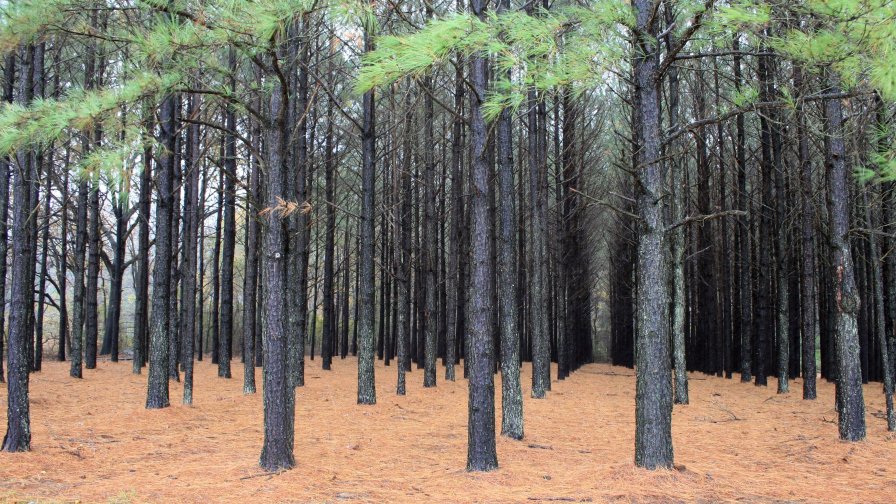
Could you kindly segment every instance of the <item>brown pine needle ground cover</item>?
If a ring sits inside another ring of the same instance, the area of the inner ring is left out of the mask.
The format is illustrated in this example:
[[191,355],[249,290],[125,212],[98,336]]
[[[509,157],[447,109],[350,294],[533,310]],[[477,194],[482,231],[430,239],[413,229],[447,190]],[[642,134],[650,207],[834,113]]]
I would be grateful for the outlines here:
[[[319,359],[308,363],[306,385],[297,392],[296,469],[278,475],[264,474],[257,466],[262,440],[262,395],[243,396],[241,366],[234,362],[234,380],[219,379],[210,362],[197,363],[193,407],[180,406],[181,386],[171,383],[172,408],[153,411],[144,410],[146,375],[132,376],[130,362],[100,362],[98,370],[85,370],[83,381],[68,378],[68,364],[49,362],[31,379],[33,451],[25,454],[0,454],[0,501],[32,500],[98,502],[579,502],[892,502],[896,493],[896,438],[885,431],[881,385],[865,386],[868,409],[868,441],[852,444],[838,441],[832,384],[820,381],[818,401],[802,401],[800,381],[792,382],[790,395],[777,396],[773,379],[766,389],[700,374],[691,376],[691,405],[675,409],[673,424],[677,470],[651,472],[633,468],[634,382],[632,370],[589,364],[562,382],[554,381],[547,400],[529,400],[529,365],[524,366],[525,441],[498,440],[499,471],[483,474],[465,473],[467,388],[464,380],[451,383],[440,379],[437,389],[422,389],[422,372],[409,373],[407,397],[394,395],[395,369],[377,362],[377,406],[356,406],[356,360],[335,360],[332,372],[321,372]],[[6,386],[0,392],[0,413],[5,418]]]

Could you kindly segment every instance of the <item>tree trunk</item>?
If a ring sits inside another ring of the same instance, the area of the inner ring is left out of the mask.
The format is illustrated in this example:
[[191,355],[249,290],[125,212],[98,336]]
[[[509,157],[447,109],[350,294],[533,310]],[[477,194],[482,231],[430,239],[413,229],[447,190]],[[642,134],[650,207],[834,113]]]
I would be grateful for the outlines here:
[[266,332],[264,340],[263,396],[264,408],[264,441],[260,462],[261,468],[272,472],[292,468],[295,464],[293,445],[294,388],[289,385],[288,353],[286,329],[287,305],[284,298],[286,287],[285,209],[280,206],[285,196],[284,185],[287,142],[286,108],[287,94],[284,84],[274,75],[269,106],[270,123],[266,128],[266,205],[263,223],[263,292],[264,298],[263,327]]
[[[362,160],[362,181],[361,204],[359,275],[359,298],[355,301],[359,304],[360,314],[355,323],[358,329],[359,354],[358,361],[358,404],[376,404],[376,397],[374,375],[374,293],[375,215],[374,197],[376,189],[375,182],[375,144],[376,140],[375,125],[375,111],[374,94],[372,90],[364,93],[362,100],[362,119],[361,138]],[[364,41],[365,52],[373,51],[373,35],[365,30]]]
[[[31,241],[27,239],[29,222],[31,190],[29,179],[29,162],[31,155],[28,150],[20,150],[17,156],[17,164],[14,168],[14,189],[12,243],[12,275],[10,293],[9,341],[8,349],[7,428],[0,451],[11,452],[22,452],[30,450],[31,437],[30,424],[29,371],[27,344],[30,335],[27,331],[27,304],[33,291],[32,278],[28,277]],[[30,102],[32,85],[31,64],[33,60],[33,48],[29,45],[23,49],[20,76],[21,82],[19,100],[24,107]]]
[[164,98],[159,111],[160,141],[163,148],[160,155],[156,184],[157,196],[155,241],[156,249],[153,273],[152,309],[150,319],[149,381],[146,406],[149,409],[169,407],[168,373],[169,361],[169,328],[168,324],[169,310],[170,265],[166,259],[172,257],[171,228],[170,230],[174,188],[173,181],[175,158],[177,124],[175,110],[177,100],[172,94]]
[[[486,127],[481,108],[485,93],[485,85],[487,70],[487,61],[483,54],[474,54],[471,59],[469,80],[473,91],[470,102],[471,124],[472,191],[471,204],[471,242],[472,262],[470,282],[469,353],[466,357],[469,361],[468,445],[467,471],[490,471],[498,468],[495,434],[494,381],[494,341],[492,335],[491,320],[493,308],[490,304],[492,276],[488,238],[489,230],[489,188],[491,176],[486,157]],[[484,0],[471,0],[471,13],[484,21],[486,8]]]
[[[848,172],[842,126],[842,112],[840,99],[832,99],[825,102],[825,115],[826,129],[829,136],[828,147],[829,177],[831,204],[831,215],[832,262],[835,268],[836,324],[835,338],[837,366],[837,403],[840,439],[857,442],[865,438],[865,411],[859,355],[859,346],[856,320],[860,301],[855,282],[852,256],[849,244],[849,207]],[[831,83],[831,92],[836,94],[839,90],[837,83]]]
[[635,50],[634,70],[637,111],[637,140],[640,147],[637,176],[640,189],[637,199],[639,215],[641,219],[637,253],[637,302],[638,308],[636,366],[636,411],[635,462],[637,466],[651,469],[672,467],[673,461],[671,429],[672,390],[668,334],[668,302],[667,265],[662,195],[663,189],[663,169],[661,159],[660,97],[657,82],[658,47],[655,38],[657,30],[651,0],[635,0],[634,5],[638,31]]
[[[498,180],[500,227],[497,251],[500,287],[499,291],[501,371],[502,381],[502,421],[501,434],[514,439],[522,439],[524,435],[523,403],[520,379],[519,338],[519,316],[517,304],[516,242],[515,244],[516,216],[513,165],[511,110],[504,109],[498,119],[497,131]],[[509,0],[501,0],[498,6],[498,12],[505,12],[509,7]],[[510,79],[509,70],[503,78]],[[427,221],[434,222],[433,218]]]

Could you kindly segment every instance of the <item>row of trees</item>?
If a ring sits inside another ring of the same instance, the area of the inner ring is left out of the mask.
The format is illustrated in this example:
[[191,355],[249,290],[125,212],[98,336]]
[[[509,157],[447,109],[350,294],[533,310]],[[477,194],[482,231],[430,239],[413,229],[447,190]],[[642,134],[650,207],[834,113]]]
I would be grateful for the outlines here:
[[[804,398],[814,398],[815,348],[821,349],[823,377],[837,379],[841,438],[864,438],[862,379],[882,379],[891,406],[895,269],[890,263],[891,184],[862,185],[849,175],[861,166],[865,180],[890,177],[892,80],[884,64],[891,52],[894,11],[886,2],[634,2],[553,3],[360,4],[289,0],[237,1],[141,0],[7,1],[0,42],[5,51],[0,146],[4,153],[0,197],[0,226],[12,225],[1,239],[0,290],[9,264],[8,425],[3,450],[29,450],[28,372],[40,370],[47,320],[59,320],[55,349],[78,379],[106,351],[114,361],[130,343],[135,374],[148,365],[147,409],[169,406],[168,380],[184,379],[184,404],[192,404],[193,362],[210,350],[222,378],[230,378],[233,355],[243,358],[243,392],[255,393],[255,367],[262,366],[265,426],[261,466],[272,471],[294,466],[295,387],[303,386],[306,352],[329,370],[335,355],[358,354],[358,404],[375,404],[374,361],[396,362],[398,394],[405,394],[406,374],[416,362],[426,387],[436,386],[439,357],[450,381],[460,360],[469,383],[469,470],[496,469],[494,373],[502,372],[502,435],[524,437],[520,364],[532,361],[532,398],[547,397],[552,359],[561,379],[602,352],[637,371],[635,463],[650,468],[672,466],[671,404],[688,402],[686,369],[764,379],[774,371],[782,393],[791,375],[804,374]],[[134,291],[131,335],[123,302]]]

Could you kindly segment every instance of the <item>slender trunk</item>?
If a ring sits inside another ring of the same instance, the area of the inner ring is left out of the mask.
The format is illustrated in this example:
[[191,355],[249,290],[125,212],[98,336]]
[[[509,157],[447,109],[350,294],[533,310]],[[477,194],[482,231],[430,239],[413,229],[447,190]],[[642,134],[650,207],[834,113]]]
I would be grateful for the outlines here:
[[[200,139],[200,130],[198,124],[190,124],[187,131],[186,181],[184,195],[184,226],[183,239],[184,255],[181,303],[183,307],[181,342],[181,360],[184,370],[183,404],[191,406],[193,399],[193,372],[194,346],[196,323],[196,287],[197,259],[196,255],[198,226],[202,216],[199,201]],[[197,94],[189,97],[190,117],[198,117],[200,110],[200,99]]]
[[[688,381],[685,342],[685,314],[686,310],[685,269],[685,241],[686,225],[672,231],[671,239],[672,291],[673,302],[672,311],[672,340],[674,375],[674,404],[689,404]],[[686,211],[685,206],[687,189],[683,168],[676,155],[670,160],[671,189],[675,195],[672,200],[672,218],[676,223],[684,219]],[[669,93],[668,115],[670,130],[678,127],[680,92],[677,66],[672,65],[668,71]],[[671,6],[666,3],[665,20],[667,26],[671,26],[675,21]],[[675,45],[671,32],[664,38],[667,51]]]
[[[144,146],[143,157],[143,167],[140,177],[140,182],[138,210],[138,249],[136,299],[133,340],[133,352],[132,373],[139,374],[147,359],[148,341],[149,297],[150,222],[152,194],[152,154],[151,143]],[[146,131],[152,131],[152,121],[147,119],[144,127]]]
[[[805,116],[802,103],[798,102],[796,111],[797,119],[798,153],[800,168],[801,206],[801,231],[802,245],[800,294],[801,302],[803,399],[812,400],[816,399],[816,347],[818,307],[816,294],[815,249],[815,231],[814,227],[815,213],[812,199],[813,189],[813,168]],[[794,70],[794,87],[804,91],[802,69],[797,66]]]
[[[500,201],[500,233],[497,243],[498,247],[499,291],[501,368],[502,384],[502,423],[501,434],[514,439],[522,439],[524,435],[523,403],[520,379],[519,338],[519,317],[517,301],[516,245],[515,241],[516,223],[516,215],[514,185],[511,110],[504,109],[498,119],[497,132],[498,177],[498,190]],[[498,6],[498,13],[509,10],[509,0],[501,0]],[[504,77],[510,80],[510,74],[508,70]]]
[[[10,204],[10,179],[11,159],[4,155],[0,159],[0,300],[6,300],[7,260],[9,246],[8,227],[8,215]],[[11,51],[6,57],[4,63],[4,71],[3,102],[12,104],[14,87],[16,55]],[[6,337],[5,325],[6,319],[6,302],[0,302],[0,383],[4,383],[4,344]]]
[[[233,311],[235,239],[236,235],[235,223],[236,205],[236,179],[237,175],[236,140],[234,135],[226,133],[224,139],[225,148],[224,167],[224,180],[223,195],[224,199],[221,260],[220,313],[220,332],[218,336],[218,377],[231,378],[231,366],[230,366],[234,327]],[[225,115],[225,127],[231,131],[236,131],[236,112],[232,106],[228,106]],[[231,49],[230,60],[231,71],[236,72],[236,58],[235,51]],[[235,83],[232,79],[230,86],[235,88]]]
[[[435,263],[437,243],[437,234],[435,209],[436,197],[436,173],[434,155],[434,124],[432,75],[427,75],[423,80],[424,94],[424,111],[423,140],[424,173],[423,182],[424,187],[423,202],[425,223],[422,227],[423,239],[421,255],[425,298],[423,302],[424,344],[424,387],[436,387],[437,334],[436,303],[436,267]],[[426,2],[426,18],[431,19],[433,15],[432,2]]]
[[[260,166],[259,160],[253,154],[250,166],[249,187],[246,204],[246,221],[245,266],[243,294],[243,335],[244,373],[243,394],[252,394],[256,393],[255,372],[255,352],[261,350],[255,348],[255,325],[258,288],[258,246],[259,238],[258,205],[261,200],[259,192]],[[261,139],[252,138],[257,141]]]
[[[750,241],[751,237],[749,220],[748,216],[738,216],[737,221],[739,286],[740,290],[740,326],[739,330],[740,344],[740,356],[741,382],[750,382],[752,378],[752,351],[753,329],[752,294],[753,290],[750,254]],[[737,191],[738,207],[744,211],[748,211],[748,198],[746,186],[747,173],[746,160],[746,139],[744,114],[737,114],[736,119],[735,159],[737,168]],[[732,49],[735,53],[734,65],[735,89],[740,92],[742,81],[739,36],[735,35],[732,42]]]
[[[376,138],[375,125],[375,112],[374,91],[364,93],[362,100],[362,123],[361,134],[362,168],[361,216],[359,239],[360,243],[360,252],[358,269],[359,281],[359,297],[356,301],[360,308],[360,315],[355,322],[358,329],[359,355],[358,360],[358,404],[376,404],[376,397],[374,375],[374,299],[375,210],[374,195],[376,190],[375,181]],[[364,41],[364,48],[367,53],[373,50],[373,34],[365,30]]]

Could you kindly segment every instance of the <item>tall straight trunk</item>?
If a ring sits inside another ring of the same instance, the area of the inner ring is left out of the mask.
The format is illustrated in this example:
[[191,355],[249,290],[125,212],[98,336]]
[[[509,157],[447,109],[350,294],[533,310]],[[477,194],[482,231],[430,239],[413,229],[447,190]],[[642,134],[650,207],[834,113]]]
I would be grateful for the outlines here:
[[266,140],[265,147],[267,162],[265,215],[263,221],[263,257],[262,261],[263,305],[263,327],[266,332],[264,339],[263,393],[264,411],[264,440],[260,461],[261,468],[272,472],[292,468],[295,464],[293,449],[294,388],[289,383],[287,336],[286,332],[287,304],[285,298],[287,279],[285,223],[285,209],[279,208],[286,195],[284,190],[286,173],[288,129],[286,122],[288,96],[285,83],[273,75],[269,105],[269,123],[265,128]]
[[[361,139],[362,161],[362,189],[361,196],[360,249],[358,270],[359,280],[359,297],[356,301],[359,305],[360,313],[355,322],[358,329],[359,354],[358,359],[358,404],[376,404],[374,373],[374,301],[374,284],[375,210],[374,197],[376,189],[375,182],[376,158],[375,107],[373,90],[364,93],[362,100],[362,118]],[[373,36],[367,27],[364,36],[364,46],[365,52],[373,51]]]
[[[423,80],[424,94],[423,156],[424,160],[424,175],[423,179],[424,191],[423,197],[425,223],[422,227],[423,239],[421,258],[425,285],[425,298],[423,306],[424,334],[424,387],[436,387],[437,334],[436,303],[436,286],[437,220],[435,207],[436,199],[436,172],[434,156],[434,124],[432,75],[428,74]],[[433,3],[426,2],[426,18],[431,19],[433,15]]]
[[[801,199],[800,218],[802,245],[800,294],[801,302],[800,312],[801,316],[803,395],[803,399],[812,400],[816,399],[816,338],[818,334],[818,303],[816,294],[815,245],[815,232],[814,225],[815,213],[812,200],[813,190],[813,167],[805,116],[802,103],[798,101],[796,111],[797,119],[798,155],[800,167],[800,177]],[[795,67],[794,72],[794,87],[805,92],[801,67]]]
[[[27,340],[31,337],[27,330],[27,305],[33,292],[33,278],[29,276],[30,248],[31,242],[27,238],[31,205],[30,168],[31,152],[26,148],[17,153],[17,162],[14,168],[14,186],[12,244],[12,274],[10,292],[9,341],[7,359],[8,368],[7,405],[7,428],[0,451],[11,452],[29,451],[31,442],[29,384],[29,360]],[[33,60],[33,46],[27,46],[22,49],[19,102],[25,107],[30,103],[33,78],[31,67]]]
[[[197,259],[196,254],[198,229],[202,207],[199,203],[200,137],[199,125],[191,122],[187,131],[186,181],[184,191],[184,213],[183,244],[184,254],[181,302],[183,309],[180,355],[184,373],[183,404],[191,406],[193,399],[193,372],[194,346],[196,323],[196,287]],[[198,117],[200,110],[200,97],[192,94],[189,98],[189,117]]]
[[411,158],[411,142],[412,114],[410,106],[410,94],[407,93],[405,103],[405,126],[402,143],[402,166],[395,168],[393,182],[395,195],[394,214],[395,224],[395,247],[394,252],[395,280],[397,284],[397,311],[396,315],[397,333],[397,384],[396,391],[397,395],[406,395],[406,373],[410,368],[410,293],[411,271],[410,259],[411,217],[411,182],[410,178]]
[[[65,362],[69,341],[68,305],[67,301],[68,253],[68,211],[69,189],[69,171],[65,169],[61,185],[62,203],[60,207],[60,252],[55,267],[57,275],[59,314],[59,324],[57,360],[61,362]],[[6,198],[1,201],[8,201],[8,182],[5,169],[0,174],[0,191],[5,191]],[[0,203],[0,229],[0,235],[5,236],[6,209],[4,204]],[[0,300],[5,297],[5,270],[0,275]],[[0,262],[5,263],[5,251],[0,253]],[[66,165],[70,155],[70,149],[66,147]],[[2,350],[0,350],[0,362],[2,362]],[[0,314],[0,325],[2,325],[2,314]],[[0,241],[0,248],[5,245]],[[2,376],[2,368],[0,368],[0,376]],[[0,339],[3,335],[0,330]]]
[[[47,291],[46,287],[48,272],[48,252],[50,228],[51,201],[52,187],[52,178],[50,173],[45,173],[46,181],[43,206],[44,216],[44,221],[42,226],[40,271],[38,277],[38,303],[35,331],[35,336],[34,371],[41,371],[43,353],[44,331],[44,321]],[[52,159],[48,166],[52,168]]]
[[[702,358],[702,370],[714,374],[718,366],[716,349],[719,329],[718,321],[717,284],[716,270],[714,262],[716,226],[714,221],[710,220],[692,226],[696,236],[695,244],[697,252],[695,274],[694,279],[697,293],[696,300],[696,319],[697,339],[700,343],[697,356]],[[699,214],[708,215],[712,213],[711,192],[711,179],[709,153],[706,128],[701,128],[695,131],[697,154],[697,210]],[[707,92],[705,84],[703,63],[698,61],[696,91],[694,95],[696,117],[706,117],[707,113],[705,100]]]
[[[234,325],[233,320],[234,270],[235,243],[236,231],[235,225],[236,203],[236,179],[237,175],[236,156],[236,139],[233,134],[225,133],[224,140],[224,179],[223,196],[224,200],[222,238],[220,302],[220,330],[218,340],[218,377],[231,378],[231,368],[230,364]],[[228,106],[225,115],[225,127],[231,131],[236,131],[236,114],[233,106]],[[235,53],[232,49],[230,56],[232,73],[236,68]],[[235,87],[235,82],[231,81],[231,88]]]
[[[39,286],[37,292],[38,318],[35,317],[34,308],[35,301],[34,297],[35,293],[33,287],[30,294],[28,332],[34,336],[32,353],[28,355],[32,362],[31,371],[40,371],[43,357],[43,312],[45,308],[44,295],[46,291],[46,260],[47,246],[42,247],[40,268],[38,272],[38,215],[40,210],[40,181],[42,176],[46,178],[49,185],[52,162],[52,146],[39,145],[35,148],[29,181],[31,189],[31,214],[29,235],[31,255],[29,276],[33,286],[36,275]],[[34,84],[33,91],[35,98],[45,98],[45,77],[44,73],[45,53],[45,43],[41,43],[34,46],[32,67]],[[43,234],[47,239],[41,241],[46,244],[48,240],[47,229],[45,225]],[[45,158],[45,150],[51,156],[48,164]],[[49,205],[45,205],[43,209],[45,214],[49,214]],[[45,168],[47,173],[41,173]]]
[[663,168],[661,158],[660,98],[657,80],[658,48],[655,39],[657,30],[652,0],[635,0],[633,4],[639,33],[636,37],[634,68],[637,125],[636,137],[640,147],[637,176],[640,190],[637,197],[640,222],[637,253],[637,302],[638,308],[636,364],[636,409],[635,462],[637,466],[651,469],[672,467],[673,453],[671,431],[672,390],[668,334],[668,297],[666,243],[662,196],[663,188]]
[[[473,92],[470,99],[471,151],[472,166],[471,175],[472,186],[471,207],[471,256],[469,332],[469,353],[465,356],[469,361],[468,447],[467,471],[489,471],[498,468],[496,449],[494,391],[494,343],[491,324],[493,306],[491,306],[492,278],[489,241],[489,187],[491,183],[491,175],[486,156],[486,126],[482,113],[482,103],[486,90],[487,61],[484,55],[476,54],[471,57],[469,79]],[[483,0],[471,0],[471,13],[484,21],[486,5]]]
[[[672,342],[674,373],[674,404],[689,404],[688,381],[685,342],[685,314],[686,310],[685,269],[685,235],[687,227],[680,226],[672,231],[671,240],[671,282],[673,302],[672,309]],[[674,195],[671,202],[673,220],[679,222],[685,218],[686,195],[688,188],[685,182],[685,174],[681,171],[686,168],[678,160],[678,156],[672,156],[669,169],[671,182],[670,187]],[[680,95],[678,68],[673,64],[668,71],[669,94],[668,115],[670,129],[678,128]],[[670,26],[676,21],[671,4],[667,4],[664,12],[666,25]],[[664,40],[667,51],[671,50],[675,43],[671,30]]]
[[[86,252],[86,242],[88,184],[86,180],[80,179],[78,185],[78,199],[75,229],[75,251],[73,264],[74,288],[73,302],[74,306],[72,329],[70,359],[70,376],[81,379],[83,362],[84,312],[84,268]],[[85,148],[89,151],[89,146]]]
[[[835,339],[837,366],[837,406],[839,417],[839,432],[841,440],[856,441],[865,439],[865,408],[863,395],[861,370],[859,360],[859,347],[856,318],[858,313],[860,300],[855,281],[852,255],[849,244],[849,169],[847,165],[842,123],[843,119],[840,99],[830,99],[825,102],[825,112],[826,132],[828,136],[827,154],[829,166],[829,176],[831,212],[832,263],[835,269],[836,328]],[[839,93],[839,84],[832,78],[831,93]]]
[[[140,177],[138,212],[138,249],[136,289],[136,302],[134,319],[132,372],[139,375],[142,367],[145,363],[148,349],[149,293],[150,224],[152,195],[152,160],[153,156],[151,145],[148,141],[143,150],[143,167]],[[147,119],[144,126],[147,131],[151,131],[152,119]]]
[[[738,258],[738,280],[740,291],[740,326],[739,330],[741,382],[750,382],[752,378],[752,348],[753,330],[752,294],[753,290],[752,277],[750,269],[750,240],[751,236],[748,216],[738,216],[737,220]],[[745,122],[744,114],[737,114],[736,119],[736,140],[734,145],[737,174],[737,206],[744,211],[748,211],[748,198],[746,186],[747,173],[746,162],[746,145]],[[732,42],[732,49],[735,53],[734,60],[734,68],[735,88],[739,93],[742,83],[742,77],[739,35],[734,35]]]
[[[758,324],[755,372],[755,385],[760,386],[767,386],[767,372],[766,363],[769,351],[769,339],[775,336],[775,315],[773,298],[775,281],[774,277],[775,267],[773,256],[775,243],[773,241],[774,221],[771,214],[775,204],[773,188],[774,164],[772,149],[772,134],[770,122],[766,115],[760,115],[761,170],[762,190],[759,220],[758,267],[759,280],[757,300]],[[760,93],[764,99],[770,99],[771,94],[769,85],[770,73],[767,56],[759,56],[757,75],[760,85]]]
[[328,100],[327,117],[327,124],[325,132],[325,189],[326,211],[326,226],[324,252],[323,305],[323,322],[321,344],[321,356],[323,369],[328,371],[331,367],[333,342],[336,337],[336,319],[334,289],[334,266],[336,217],[335,194],[336,165],[333,137],[333,105],[332,98]]
[[[519,336],[519,316],[517,304],[516,242],[515,244],[516,219],[511,111],[505,108],[498,117],[497,132],[498,185],[500,228],[497,244],[497,265],[499,272],[500,287],[499,291],[501,371],[502,381],[502,421],[501,434],[514,439],[522,439],[524,435],[523,403],[520,379]],[[510,0],[501,0],[497,9],[499,13],[509,10]],[[510,80],[510,71],[503,77]],[[435,222],[431,218],[427,222]]]
[[[88,198],[89,194],[88,180],[80,176],[78,184],[78,197],[75,227],[75,252],[73,268],[74,284],[73,302],[74,306],[72,328],[70,360],[70,377],[82,378],[85,314],[85,299],[84,270],[87,251]],[[95,88],[95,47],[92,43],[87,46],[85,57],[85,89],[89,90]],[[92,150],[92,139],[89,133],[84,133],[81,138],[83,155],[86,156]]]
[[[447,256],[447,278],[446,285],[447,295],[446,360],[446,380],[455,381],[455,365],[457,361],[457,352],[458,328],[462,311],[459,306],[461,284],[460,279],[460,261],[462,229],[464,213],[463,206],[463,147],[462,140],[464,122],[463,118],[465,85],[463,73],[463,65],[457,64],[455,73],[454,114],[451,136],[451,217]],[[457,12],[463,11],[463,0],[457,0]]]
[[[719,284],[720,332],[721,343],[719,347],[719,371],[718,376],[732,377],[733,368],[731,364],[732,348],[732,271],[730,259],[732,251],[730,242],[729,223],[728,219],[722,219],[720,223],[721,237],[721,244],[715,258],[719,276]],[[718,168],[719,208],[725,209],[729,208],[728,195],[726,154],[724,141],[725,135],[724,123],[720,121],[716,125],[716,144]],[[713,57],[713,66],[714,106],[717,113],[721,113],[722,107],[720,103],[721,97],[720,75],[718,57]]]
[[[350,296],[349,292],[350,276],[350,242],[349,227],[346,223],[343,246],[342,290],[341,288],[342,301],[341,305],[342,321],[340,342],[339,349],[340,358],[345,359],[348,353],[349,345],[349,337],[350,331],[349,327],[350,321],[349,314],[350,310],[349,305]],[[354,324],[357,325],[357,317]]]
[[204,305],[205,269],[205,204],[209,177],[208,176],[206,163],[204,159],[201,168],[202,185],[196,211],[198,216],[197,226],[198,230],[198,270],[197,289],[196,310],[196,329],[195,334],[196,344],[196,356],[198,361],[202,362],[204,351],[204,328],[205,312]]
[[[789,389],[789,372],[790,350],[789,325],[790,315],[789,311],[790,299],[788,272],[788,231],[786,223],[788,195],[785,184],[785,167],[783,157],[783,134],[777,120],[777,114],[772,112],[772,142],[775,177],[775,186],[776,240],[775,247],[777,263],[776,268],[776,303],[778,375],[778,382],[777,393],[787,393]],[[774,83],[769,81],[769,85],[774,91]],[[770,94],[773,98],[777,95],[776,91]]]
[[[259,224],[257,216],[259,211],[258,205],[261,200],[259,188],[261,167],[257,156],[253,155],[250,163],[249,188],[246,204],[246,222],[245,265],[243,295],[243,337],[244,371],[243,394],[252,394],[256,393],[255,372],[255,352],[261,350],[255,348],[255,324],[258,294],[258,262]],[[260,138],[256,137],[252,139],[257,142]]]
[[88,207],[88,213],[87,238],[88,242],[87,263],[85,286],[85,349],[85,367],[93,370],[96,366],[98,335],[98,288],[100,244],[100,220],[99,185],[97,180],[90,183],[87,203]]
[[217,190],[216,220],[215,229],[215,238],[212,256],[212,284],[211,340],[210,345],[212,356],[212,364],[219,364],[220,338],[220,294],[221,288],[220,263],[223,207],[224,195],[224,185],[225,173],[220,169]]
[[[0,300],[6,300],[7,258],[9,246],[8,229],[8,215],[10,203],[10,177],[11,161],[9,157],[3,155],[0,159]],[[3,103],[12,103],[14,86],[16,55],[11,51],[6,57],[4,63]],[[4,343],[6,338],[5,323],[6,319],[5,302],[0,302],[0,383],[4,382]]]
[[[288,299],[287,337],[289,378],[291,386],[295,387],[304,385],[304,353],[307,306],[308,221],[305,210],[301,208],[288,218],[287,272],[292,281],[287,285]],[[293,29],[299,31],[299,36],[292,39],[288,45],[288,54],[297,67],[297,72],[290,70],[290,94],[295,98],[290,104],[290,124],[295,124],[290,141],[290,168],[287,174],[286,188],[288,199],[294,199],[300,205],[304,205],[306,198],[306,189],[308,174],[307,160],[308,75],[307,71],[309,54],[308,43],[303,40],[305,27],[308,20],[305,16]]]
[[528,145],[529,149],[531,230],[531,262],[532,274],[530,288],[530,301],[532,332],[532,387],[531,394],[533,398],[544,398],[546,392],[550,387],[550,348],[547,305],[547,288],[546,211],[547,203],[546,168],[541,161],[540,128],[538,124],[538,93],[531,89],[528,98]]
[[[174,163],[172,182],[173,189],[170,221],[171,245],[171,253],[169,261],[170,273],[168,292],[168,301],[169,305],[168,316],[169,351],[168,356],[168,377],[176,381],[180,381],[180,375],[178,366],[180,361],[180,342],[181,320],[178,305],[179,300],[178,291],[181,276],[179,251],[181,250],[182,237],[180,232],[181,212],[181,203],[183,184],[183,175],[181,167],[182,156],[181,152],[182,144],[181,137],[179,131],[175,138]],[[175,118],[179,125],[182,104],[180,95],[176,95]]]
[[146,407],[150,409],[169,407],[168,369],[169,365],[169,292],[171,271],[167,259],[172,256],[171,229],[171,215],[173,211],[173,186],[177,124],[175,108],[178,100],[171,94],[163,99],[159,112],[160,142],[163,148],[159,158],[156,186],[157,196],[155,242],[155,259],[153,269],[153,279],[152,309],[150,317],[150,325],[149,380]]

